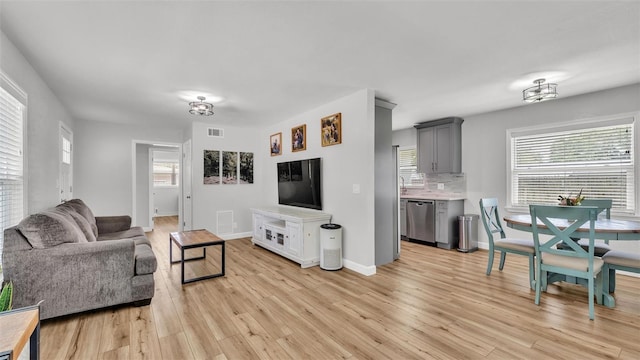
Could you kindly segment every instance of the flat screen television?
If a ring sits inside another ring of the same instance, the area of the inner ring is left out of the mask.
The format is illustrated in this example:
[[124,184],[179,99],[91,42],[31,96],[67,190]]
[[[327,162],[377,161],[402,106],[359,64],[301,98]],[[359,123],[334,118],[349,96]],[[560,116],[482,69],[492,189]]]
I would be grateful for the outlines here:
[[278,177],[278,198],[279,204],[319,210],[322,210],[322,189],[321,158],[315,158],[313,159],[299,160],[277,163]]

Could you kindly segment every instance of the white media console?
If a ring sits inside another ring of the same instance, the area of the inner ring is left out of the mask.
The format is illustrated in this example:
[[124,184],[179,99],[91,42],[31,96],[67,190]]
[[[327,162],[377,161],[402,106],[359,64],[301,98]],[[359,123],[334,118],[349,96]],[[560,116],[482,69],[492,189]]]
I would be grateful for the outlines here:
[[320,259],[320,225],[330,222],[332,215],[318,211],[278,206],[258,208],[251,209],[253,220],[253,243],[298,263],[304,268],[319,265]]

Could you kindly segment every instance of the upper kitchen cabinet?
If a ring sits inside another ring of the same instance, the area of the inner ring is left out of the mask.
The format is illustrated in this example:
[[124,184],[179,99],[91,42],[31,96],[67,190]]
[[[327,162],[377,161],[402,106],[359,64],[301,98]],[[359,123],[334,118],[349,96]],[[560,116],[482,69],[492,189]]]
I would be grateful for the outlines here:
[[458,117],[449,117],[447,118],[424,122],[414,125],[417,130],[418,172],[429,174],[444,173],[461,173],[461,126],[464,120]]

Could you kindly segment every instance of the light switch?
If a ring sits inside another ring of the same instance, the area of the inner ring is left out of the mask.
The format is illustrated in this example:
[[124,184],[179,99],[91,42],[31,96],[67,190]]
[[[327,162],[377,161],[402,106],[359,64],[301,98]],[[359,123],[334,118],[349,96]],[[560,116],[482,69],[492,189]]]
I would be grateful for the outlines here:
[[360,184],[353,184],[352,189],[354,190],[352,190],[354,194],[359,194],[360,192]]

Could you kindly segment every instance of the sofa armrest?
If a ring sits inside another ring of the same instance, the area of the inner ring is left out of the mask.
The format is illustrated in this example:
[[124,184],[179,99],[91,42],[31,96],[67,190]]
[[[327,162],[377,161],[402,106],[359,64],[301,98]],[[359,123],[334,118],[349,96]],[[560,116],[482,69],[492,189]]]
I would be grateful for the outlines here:
[[131,295],[131,280],[134,276],[135,262],[134,250],[135,245],[133,240],[116,240],[86,243],[66,243],[50,248],[4,253],[4,265],[5,277],[14,282],[14,306],[30,306],[42,300],[42,319],[128,301]]
[[116,232],[123,231],[130,229],[131,225],[131,217],[127,215],[123,215],[121,216],[104,216],[96,217],[96,223],[98,230],[98,234],[112,233]]

